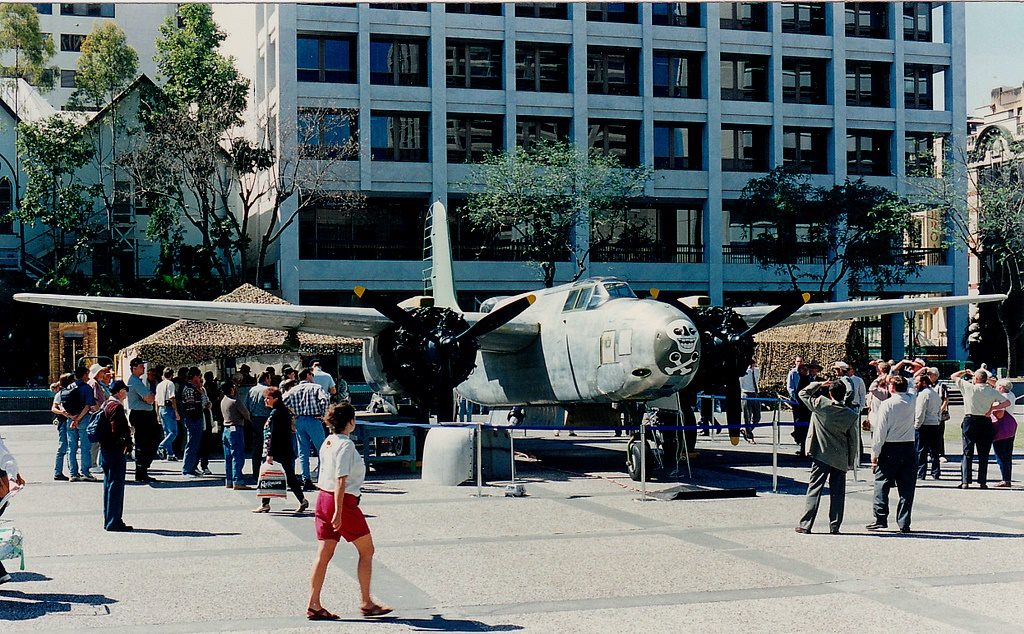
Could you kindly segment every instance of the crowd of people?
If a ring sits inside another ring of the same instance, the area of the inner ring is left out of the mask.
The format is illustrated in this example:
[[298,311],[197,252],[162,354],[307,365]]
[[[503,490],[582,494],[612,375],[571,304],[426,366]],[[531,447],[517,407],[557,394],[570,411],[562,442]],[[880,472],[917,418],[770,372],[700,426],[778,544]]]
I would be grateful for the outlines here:
[[[877,375],[867,387],[847,362],[835,362],[828,377],[820,375],[821,365],[797,357],[788,378],[788,390],[797,403],[794,407],[794,440],[801,446],[797,453],[810,455],[812,463],[804,513],[795,531],[810,534],[826,481],[830,492],[829,532],[838,533],[843,520],[846,473],[861,460],[861,429],[871,432],[870,460],[874,478],[873,521],[865,528],[878,531],[888,527],[890,491],[895,487],[899,498],[894,519],[901,533],[910,533],[914,495],[918,480],[941,479],[941,464],[945,461],[945,422],[950,419],[948,388],[939,381],[939,371],[922,360],[871,361]],[[989,453],[994,450],[1002,478],[994,487],[1011,487],[1013,445],[1017,423],[1010,408],[1016,401],[1010,380],[996,380],[984,369],[955,371],[950,377],[964,398],[965,415],[961,425],[963,450],[959,489],[967,489],[974,485],[974,453],[978,454],[977,487],[987,489]],[[867,408],[867,420],[861,422],[861,414]]]
[[[130,378],[126,381],[113,380],[112,368],[97,364],[60,377],[53,386],[53,421],[59,437],[53,479],[72,482],[97,481],[91,471],[102,469],[104,530],[123,533],[134,529],[123,521],[124,491],[128,462],[133,460],[135,483],[157,482],[150,471],[154,462],[179,463],[182,476],[197,479],[212,476],[208,462],[213,452],[222,452],[225,464],[224,486],[234,490],[253,490],[245,473],[246,461],[251,463],[250,479],[256,483],[264,463],[280,465],[299,504],[295,514],[303,514],[310,506],[304,494],[316,490],[315,529],[320,545],[312,573],[307,618],[314,621],[339,619],[320,604],[324,575],[340,539],[353,543],[359,555],[357,570],[363,616],[374,617],[389,613],[392,609],[373,600],[369,591],[374,547],[367,523],[359,508],[360,488],[365,477],[365,463],[349,436],[355,428],[355,411],[349,403],[348,383],[330,376],[318,362],[301,369],[284,366],[279,374],[270,366],[256,378],[245,364],[230,379],[218,381],[211,372],[203,373],[198,367],[168,368],[150,366],[140,357],[129,361]],[[254,513],[270,512],[269,498],[263,498]],[[10,579],[0,567],[0,583]],[[296,458],[300,463],[301,479],[295,470]],[[312,457],[317,457],[316,469],[312,469]],[[71,477],[63,473],[67,462]]]

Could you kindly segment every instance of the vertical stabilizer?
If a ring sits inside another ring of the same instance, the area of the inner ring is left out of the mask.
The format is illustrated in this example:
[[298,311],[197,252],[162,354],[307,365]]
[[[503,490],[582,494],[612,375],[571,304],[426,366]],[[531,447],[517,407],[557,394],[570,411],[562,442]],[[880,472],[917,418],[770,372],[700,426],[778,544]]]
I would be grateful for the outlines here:
[[424,252],[424,261],[427,266],[424,271],[425,292],[433,296],[435,306],[444,307],[460,310],[456,300],[451,247],[447,211],[441,201],[436,201],[431,206],[426,218]]

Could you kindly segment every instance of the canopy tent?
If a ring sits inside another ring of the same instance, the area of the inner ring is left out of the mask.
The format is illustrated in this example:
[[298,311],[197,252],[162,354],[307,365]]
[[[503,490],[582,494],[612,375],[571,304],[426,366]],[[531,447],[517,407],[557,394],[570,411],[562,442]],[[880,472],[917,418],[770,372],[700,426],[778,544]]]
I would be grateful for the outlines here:
[[852,362],[856,367],[864,361],[866,355],[854,320],[837,320],[826,322],[772,328],[755,335],[756,350],[754,358],[760,371],[759,389],[763,392],[786,392],[786,378],[796,356],[801,355],[807,362],[816,361],[826,369],[836,361]]
[[[286,331],[227,324],[217,324],[186,320],[179,320],[147,337],[124,348],[118,354],[118,360],[127,373],[127,361],[134,357],[142,357],[151,365],[178,367],[198,365],[228,359],[241,359],[277,354],[310,356],[335,354],[340,355],[359,355],[362,350],[362,340],[358,339],[301,333],[292,338]],[[213,301],[222,302],[238,302],[268,304],[288,304],[288,302],[249,284],[245,284]]]

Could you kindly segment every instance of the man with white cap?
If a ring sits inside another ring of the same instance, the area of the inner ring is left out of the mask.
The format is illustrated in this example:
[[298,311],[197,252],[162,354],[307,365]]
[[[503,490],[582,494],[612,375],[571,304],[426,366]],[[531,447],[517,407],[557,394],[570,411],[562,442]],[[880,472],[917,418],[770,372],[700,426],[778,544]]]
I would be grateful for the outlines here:
[[[99,412],[106,401],[111,395],[109,386],[112,378],[112,373],[109,368],[98,363],[94,363],[90,368],[88,385],[92,388],[96,402],[94,412]],[[95,468],[100,466],[98,462],[100,447],[98,443],[91,444],[91,467]]]

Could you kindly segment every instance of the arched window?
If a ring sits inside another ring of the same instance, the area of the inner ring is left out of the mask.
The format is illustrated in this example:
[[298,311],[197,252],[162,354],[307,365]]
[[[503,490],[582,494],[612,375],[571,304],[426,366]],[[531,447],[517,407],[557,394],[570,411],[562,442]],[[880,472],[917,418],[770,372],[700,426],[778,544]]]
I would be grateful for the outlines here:
[[9,234],[13,232],[13,224],[12,220],[8,218],[8,214],[13,208],[13,189],[10,180],[5,177],[0,180],[0,234]]

